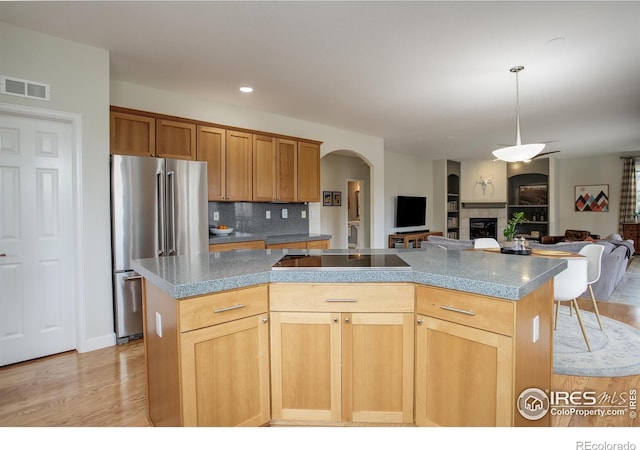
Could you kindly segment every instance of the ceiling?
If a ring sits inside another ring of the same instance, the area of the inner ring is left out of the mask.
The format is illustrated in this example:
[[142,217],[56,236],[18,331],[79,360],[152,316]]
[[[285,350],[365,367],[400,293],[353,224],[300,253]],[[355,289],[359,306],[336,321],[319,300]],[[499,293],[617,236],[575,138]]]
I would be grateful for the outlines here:
[[[109,50],[111,78],[182,93],[221,103],[293,117],[384,138],[385,151],[422,155],[431,159],[489,159],[495,147],[515,144],[515,75],[508,70],[518,64],[526,67],[519,75],[520,115],[523,144],[551,140],[544,151],[560,150],[559,158],[616,153],[640,153],[640,2],[437,1],[225,2],[122,2],[4,2],[0,2],[0,21]],[[239,93],[241,84],[255,87],[253,94]]]

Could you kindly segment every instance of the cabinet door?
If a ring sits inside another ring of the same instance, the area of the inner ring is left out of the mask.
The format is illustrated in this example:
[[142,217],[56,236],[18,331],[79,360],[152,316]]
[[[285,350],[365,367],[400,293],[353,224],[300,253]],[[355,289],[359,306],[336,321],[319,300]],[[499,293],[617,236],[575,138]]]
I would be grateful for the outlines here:
[[226,193],[225,200],[230,201],[252,201],[252,134],[249,133],[227,130],[226,135]]
[[512,338],[498,334],[418,314],[418,325],[416,329],[416,424],[422,426],[430,425],[449,426],[512,426],[515,403],[513,392],[513,361]]
[[343,420],[351,422],[396,423],[413,423],[414,313],[347,313],[342,315],[343,412]]
[[298,201],[307,202],[320,202],[320,144],[304,142],[298,142],[298,150],[297,154],[298,160],[298,175],[297,179],[298,183]]
[[184,333],[180,335],[183,426],[259,426],[269,422],[269,357],[268,348],[269,336],[267,318],[267,313]]
[[196,127],[195,123],[168,120],[164,119],[156,119],[156,156],[163,158],[168,158],[192,160],[196,159]]
[[271,367],[272,419],[277,420],[336,421],[341,420],[341,333],[340,314],[328,313],[273,312],[271,316]]
[[276,142],[277,169],[276,174],[276,197],[278,201],[285,202],[294,202],[297,200],[298,182],[298,174],[297,169],[298,161],[297,154],[298,144],[296,141],[284,139],[277,139]]
[[110,114],[110,153],[115,154],[150,157],[155,156],[156,146],[155,119],[151,117],[121,112],[113,111]]
[[225,199],[226,195],[225,155],[226,141],[226,129],[198,125],[197,130],[197,160],[207,162],[208,186],[208,201],[221,201]]
[[271,137],[254,134],[253,137],[253,200],[258,201],[271,202],[276,200],[276,155],[275,138]]

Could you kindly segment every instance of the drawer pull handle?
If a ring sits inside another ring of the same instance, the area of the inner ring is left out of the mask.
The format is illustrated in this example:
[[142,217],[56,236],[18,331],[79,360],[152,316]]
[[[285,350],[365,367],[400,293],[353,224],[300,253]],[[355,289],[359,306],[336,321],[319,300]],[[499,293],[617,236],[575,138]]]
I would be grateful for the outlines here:
[[344,303],[350,302],[349,303],[357,302],[357,299],[353,298],[329,298],[324,300],[327,302]]
[[241,304],[236,304],[238,305],[228,306],[230,307],[218,308],[214,309],[214,313],[219,313],[228,311],[233,310],[239,309],[244,307],[247,305]]
[[452,307],[448,306],[440,305],[440,308],[445,310],[464,314],[472,316],[476,315],[475,314],[475,312],[471,310],[465,310]]

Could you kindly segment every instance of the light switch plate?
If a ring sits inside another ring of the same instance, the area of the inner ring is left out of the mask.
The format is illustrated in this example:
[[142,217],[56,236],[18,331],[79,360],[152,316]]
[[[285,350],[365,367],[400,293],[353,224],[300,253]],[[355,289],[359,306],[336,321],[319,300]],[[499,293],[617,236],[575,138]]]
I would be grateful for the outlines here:
[[218,221],[219,219],[219,212],[217,211],[216,210],[213,214],[213,219],[214,221]]
[[270,219],[271,217],[271,213],[268,209],[265,214],[266,218],[266,219]]
[[288,217],[288,209],[284,208],[281,211],[281,215],[282,219],[287,219]]

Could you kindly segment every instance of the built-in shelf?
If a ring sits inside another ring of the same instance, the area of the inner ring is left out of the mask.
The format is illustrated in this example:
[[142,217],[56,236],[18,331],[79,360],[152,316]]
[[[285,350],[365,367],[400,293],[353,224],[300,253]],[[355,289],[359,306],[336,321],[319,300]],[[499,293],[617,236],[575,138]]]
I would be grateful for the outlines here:
[[[549,162],[547,158],[533,161],[527,165],[509,163],[507,167],[508,187],[508,201],[507,210],[508,218],[512,217],[514,212],[524,212],[526,221],[516,227],[517,235],[529,238],[533,235],[542,237],[548,234],[549,224],[548,220],[549,216],[548,180],[549,168]],[[541,204],[531,204],[531,199],[546,202]],[[537,187],[541,188],[542,198],[536,193]],[[527,187],[533,187],[535,195],[531,196],[531,190]],[[547,198],[543,199],[546,192]]]

